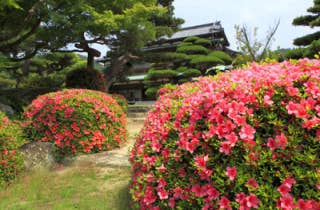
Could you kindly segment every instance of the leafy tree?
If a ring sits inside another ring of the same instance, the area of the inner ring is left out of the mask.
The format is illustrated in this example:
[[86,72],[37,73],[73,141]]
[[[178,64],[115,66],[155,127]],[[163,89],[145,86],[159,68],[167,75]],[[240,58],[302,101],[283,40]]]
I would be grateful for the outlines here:
[[87,54],[87,69],[93,69],[94,62],[94,58],[101,55],[93,44],[99,44],[107,46],[112,49],[111,66],[107,73],[106,78],[108,84],[110,87],[114,77],[125,70],[124,66],[130,60],[136,58],[135,51],[143,46],[147,41],[163,35],[172,33],[183,21],[174,17],[173,12],[172,0],[132,0],[128,1],[122,0],[80,0],[76,1],[72,0],[7,0],[0,3],[0,53],[14,61],[19,61],[31,58],[41,52],[82,52]]
[[256,26],[253,30],[253,32],[250,32],[250,31],[246,25],[241,26],[239,25],[235,25],[236,35],[236,40],[238,45],[238,49],[242,54],[243,55],[238,55],[237,59],[235,60],[236,64],[238,64],[255,61],[260,61],[266,58],[268,54],[270,51],[270,47],[272,43],[275,34],[279,26],[280,22],[279,19],[274,26],[270,27],[268,32],[266,33],[265,40],[261,41],[257,39],[257,33],[258,29]]
[[[1,4],[1,9],[0,22],[1,26],[0,43],[0,51],[6,54],[12,58],[21,58],[32,57],[40,50],[62,51],[69,44],[74,44],[74,52],[85,52],[88,56],[88,68],[93,68],[93,58],[100,56],[100,52],[93,47],[92,44],[101,44],[110,46],[115,45],[119,45],[123,48],[128,50],[140,47],[147,41],[155,38],[158,31],[162,31],[160,27],[162,24],[156,25],[151,20],[157,20],[157,17],[169,17],[164,15],[169,12],[166,7],[158,6],[156,0],[136,0],[124,1],[112,0],[108,1],[102,0],[80,0],[76,1],[70,0],[23,0],[15,2],[6,0],[13,3]],[[160,1],[165,5],[172,1]]]
[[[294,19],[293,21],[293,25],[298,26],[308,26],[312,28],[320,26],[320,0],[314,0],[314,5],[311,7],[307,9],[307,12],[311,13],[311,14],[300,16]],[[318,30],[317,32],[300,37],[295,39],[294,41],[294,45],[299,46],[308,46],[312,44],[312,42],[320,39],[320,33]]]
[[[208,74],[210,68],[220,64],[224,64],[228,65],[232,63],[232,58],[227,54],[222,51],[212,50],[212,44],[210,40],[193,36],[192,37],[188,37],[181,43],[177,46],[176,52],[158,53],[149,55],[149,61],[155,62],[149,71],[146,77],[145,82],[147,88],[146,93],[147,96],[155,96],[159,88],[168,83],[179,84],[191,81],[195,77]],[[216,73],[214,69],[209,74],[214,74]]]
[[[148,24],[153,23],[150,26],[150,31],[146,31],[146,33],[141,33],[140,27],[136,27],[132,28],[125,33],[118,34],[116,35],[117,39],[109,46],[111,50],[108,53],[106,57],[110,60],[110,64],[105,73],[107,89],[108,89],[116,79],[124,78],[129,69],[127,65],[130,61],[139,60],[139,58],[144,56],[140,50],[142,46],[147,42],[145,41],[153,40],[164,35],[169,35],[176,31],[180,25],[184,22],[183,19],[174,17],[174,13],[173,0],[158,0],[156,3],[159,7],[167,9],[161,12],[155,12],[151,13],[148,17],[143,14],[147,19]],[[152,34],[152,37],[149,35]]]
[[0,59],[4,65],[0,65],[0,78],[5,81],[10,82],[5,87],[12,87],[13,81],[15,81],[14,83],[16,88],[21,87],[60,87],[64,82],[66,73],[76,68],[86,66],[86,63],[80,60],[79,55],[72,53],[52,53],[50,54],[39,55],[27,60],[16,62],[8,61],[7,57],[0,57]]

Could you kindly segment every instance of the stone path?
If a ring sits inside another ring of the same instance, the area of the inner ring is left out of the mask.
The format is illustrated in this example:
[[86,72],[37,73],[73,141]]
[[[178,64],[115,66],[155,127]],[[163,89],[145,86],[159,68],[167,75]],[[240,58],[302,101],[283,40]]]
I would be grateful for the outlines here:
[[129,134],[128,138],[128,142],[121,148],[110,151],[102,152],[95,154],[83,155],[71,158],[65,161],[64,164],[67,168],[72,167],[81,167],[86,166],[102,168],[115,167],[130,167],[129,158],[129,152],[133,145],[134,145],[134,141],[135,137],[139,132],[143,126],[143,122],[139,122],[133,121],[129,119],[129,121],[127,125],[127,129]]

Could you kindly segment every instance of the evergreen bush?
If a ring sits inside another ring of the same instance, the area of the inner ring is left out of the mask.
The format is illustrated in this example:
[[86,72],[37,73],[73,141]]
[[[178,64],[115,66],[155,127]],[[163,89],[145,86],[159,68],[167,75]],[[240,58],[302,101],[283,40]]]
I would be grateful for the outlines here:
[[102,92],[84,89],[68,89],[39,96],[29,105],[25,111],[25,133],[32,141],[41,141],[54,143],[57,149],[58,154],[62,156],[81,153],[97,152],[103,150],[109,150],[120,146],[126,139],[126,116],[123,110],[113,98],[107,95]]
[[179,53],[184,53],[190,55],[196,54],[200,54],[207,55],[210,51],[206,48],[200,45],[192,45],[188,46],[189,45],[185,46],[178,46],[177,51]]
[[99,71],[94,69],[80,68],[69,72],[66,77],[66,88],[76,88],[85,89],[98,90],[104,92],[106,91],[106,86],[103,73]]
[[194,42],[196,45],[200,45],[206,47],[210,47],[212,44],[210,40],[202,38],[200,38]]
[[233,59],[229,55],[222,51],[214,51],[212,52],[208,55],[216,57],[220,59],[225,63],[223,64],[230,65],[232,63]]
[[193,43],[202,38],[195,36],[191,36],[186,38],[182,41],[185,43],[185,42],[189,42]]
[[131,194],[136,207],[140,209],[287,209],[316,210],[320,209],[320,88],[320,61],[304,59],[298,61],[258,65],[254,64],[244,69],[240,69],[210,77],[200,78],[198,82],[184,84],[175,88],[165,89],[151,111],[149,111],[143,128],[129,156],[133,167],[133,176],[131,186]]

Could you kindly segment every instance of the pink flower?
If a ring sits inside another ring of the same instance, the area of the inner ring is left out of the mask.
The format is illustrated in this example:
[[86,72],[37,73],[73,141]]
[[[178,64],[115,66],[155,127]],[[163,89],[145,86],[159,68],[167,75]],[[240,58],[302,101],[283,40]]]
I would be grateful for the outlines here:
[[160,189],[157,194],[158,194],[158,195],[161,200],[168,199],[168,195],[169,195],[167,191],[163,189]]
[[209,188],[206,192],[207,194],[209,199],[211,200],[215,200],[219,197],[219,193],[220,194],[218,190],[217,190],[213,187]]
[[252,187],[257,188],[259,187],[258,183],[252,178],[250,178],[247,182],[246,184]]
[[272,138],[268,138],[268,141],[267,146],[271,149],[269,150],[273,150],[272,151],[276,149],[277,147],[275,140]]
[[295,179],[294,179],[289,176],[289,177],[286,178],[283,182],[283,184],[285,184],[289,186],[290,188],[296,183]]
[[74,131],[79,132],[80,130],[80,129],[76,123],[74,121],[71,125],[71,127]]
[[158,188],[164,188],[166,185],[166,181],[162,178],[161,177],[158,181]]
[[230,143],[225,141],[226,142],[222,142],[220,143],[220,147],[219,151],[226,154],[226,155],[230,154],[231,148],[231,147]]
[[285,149],[286,146],[288,141],[287,137],[282,133],[281,133],[280,137],[279,135],[275,137],[275,139],[277,147],[279,147],[283,149]]
[[231,147],[234,147],[236,144],[238,140],[238,136],[233,132],[232,133],[228,135],[225,137],[228,141],[229,142]]
[[230,205],[230,201],[224,196],[223,195],[219,202],[219,205],[221,209],[223,209],[232,210]]
[[255,129],[249,125],[246,125],[242,127],[239,133],[241,139],[245,140],[247,139],[252,140],[254,139]]
[[195,159],[195,164],[197,168],[201,169],[205,169],[206,167],[206,163],[209,159],[209,156],[207,155],[203,156],[197,156],[193,159]]
[[183,190],[179,187],[177,187],[173,189],[174,195],[173,193],[173,197],[177,199],[181,199],[183,196],[182,192],[183,194]]
[[159,152],[161,148],[161,145],[157,140],[153,140],[151,143],[151,147],[153,151],[158,152]]
[[313,209],[312,201],[304,201],[303,199],[299,199],[297,205],[296,205],[299,210],[309,210]]
[[240,194],[239,192],[236,196],[236,200],[239,204],[240,203],[245,199],[246,195],[242,192]]
[[191,153],[193,153],[195,149],[199,146],[200,141],[197,139],[193,139],[189,142],[188,142],[186,147],[187,147],[186,149]]
[[287,90],[288,94],[291,96],[298,96],[299,94],[299,89],[297,88],[292,87],[288,87]]
[[291,187],[288,186],[290,185],[285,184],[281,184],[277,189],[282,196],[286,195],[291,191]]
[[167,169],[163,164],[155,169],[159,170],[161,172],[165,172]]
[[144,196],[143,200],[145,204],[146,203],[148,205],[149,205],[155,202],[157,198],[155,194],[154,194],[152,189],[154,189],[150,186],[147,186]]
[[264,104],[271,106],[273,103],[273,102],[270,96],[269,95],[265,95],[264,98]]
[[279,199],[277,203],[277,207],[280,209],[287,210],[293,210],[295,206],[293,202],[292,196],[288,194],[288,195],[281,197]]
[[191,193],[192,191],[194,193],[196,197],[202,197],[203,195],[201,188],[198,184],[194,185],[193,185],[191,189]]
[[256,195],[251,194],[250,195],[246,197],[246,199],[247,207],[252,208],[258,208],[259,199],[255,196]]
[[170,198],[168,204],[169,207],[173,209],[175,206],[175,199],[174,198]]
[[231,181],[235,181],[234,180],[237,174],[237,170],[236,167],[227,167],[226,175],[228,176]]

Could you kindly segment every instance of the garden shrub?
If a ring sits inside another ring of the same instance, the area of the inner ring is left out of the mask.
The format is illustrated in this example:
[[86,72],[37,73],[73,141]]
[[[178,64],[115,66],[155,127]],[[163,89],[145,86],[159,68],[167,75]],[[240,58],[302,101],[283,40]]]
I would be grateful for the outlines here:
[[186,38],[182,41],[185,42],[189,42],[193,43],[198,40],[202,38],[195,36],[191,36]]
[[287,209],[320,210],[320,81],[320,61],[304,59],[298,61],[258,65],[254,64],[244,69],[240,69],[210,77],[200,78],[198,82],[184,84],[173,89],[165,89],[148,115],[143,128],[130,154],[130,160],[133,166],[133,176],[131,186],[131,193],[135,207],[142,209]]
[[216,57],[222,60],[226,65],[230,65],[231,64],[233,59],[232,58],[231,56],[226,53],[225,52],[216,50],[216,51],[211,52],[209,55]]
[[204,46],[205,47],[209,47],[213,44],[212,43],[209,39],[200,38],[194,42],[195,44]]
[[80,68],[81,69],[76,69],[68,73],[66,77],[66,87],[69,88],[78,88],[85,89],[98,90],[104,92],[105,92],[106,88],[106,86],[103,73],[99,71],[94,69]]
[[205,55],[209,53],[209,50],[206,48],[200,45],[188,45],[186,46],[178,46],[177,51],[179,53],[184,53],[190,55],[197,54],[201,54]]
[[6,117],[4,113],[0,112],[0,186],[6,185],[8,183],[16,177],[18,173],[22,170],[23,166],[23,159],[21,154],[18,150],[18,147],[24,143],[21,133],[20,127],[12,122]]
[[178,72],[174,71],[176,70],[168,69],[150,69],[147,76],[147,79],[161,79],[172,78],[176,76],[177,76]]
[[38,141],[51,142],[55,144],[59,155],[67,155],[81,153],[97,152],[103,150],[109,150],[113,148],[118,147],[126,140],[126,116],[122,109],[114,99],[103,92],[83,89],[68,89],[39,96],[28,106],[25,112],[26,121],[25,130],[31,140]]
[[127,100],[123,95],[119,94],[112,94],[111,96],[122,108],[125,114],[126,112],[127,114],[128,106],[128,102]]

